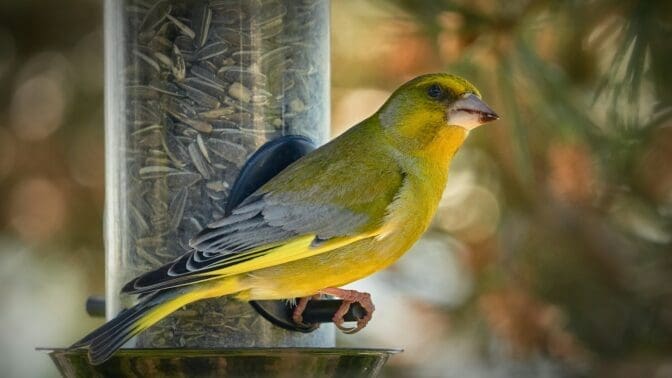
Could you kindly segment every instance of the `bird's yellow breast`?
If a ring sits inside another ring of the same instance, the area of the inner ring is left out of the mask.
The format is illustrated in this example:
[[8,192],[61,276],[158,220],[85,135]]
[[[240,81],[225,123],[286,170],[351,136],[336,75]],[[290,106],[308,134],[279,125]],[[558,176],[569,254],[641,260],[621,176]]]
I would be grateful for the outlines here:
[[[319,255],[252,272],[244,278],[244,286],[251,288],[239,296],[243,299],[277,299],[310,296],[327,287],[338,287],[368,276],[391,265],[409,249],[419,238],[431,222],[438,200],[437,194],[428,192],[429,188],[417,178],[407,178],[398,196],[390,207],[390,211],[385,222],[376,236],[370,237]],[[428,200],[429,196],[437,199]]]
[[250,300],[275,299],[310,296],[325,288],[338,287],[363,278],[389,266],[405,253],[420,237],[430,224],[445,186],[449,164],[453,156],[466,137],[466,131],[456,128],[449,128],[434,137],[421,154],[414,156],[390,150],[389,153],[396,154],[396,160],[404,174],[404,179],[398,193],[387,209],[387,213],[379,230],[372,236],[318,255],[251,272],[242,278],[244,287],[250,288],[240,294],[240,298]]

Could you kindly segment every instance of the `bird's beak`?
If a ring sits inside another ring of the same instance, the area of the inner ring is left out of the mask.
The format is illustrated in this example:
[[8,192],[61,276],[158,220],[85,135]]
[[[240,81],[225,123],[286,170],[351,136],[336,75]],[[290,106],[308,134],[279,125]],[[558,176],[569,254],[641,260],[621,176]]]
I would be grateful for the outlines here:
[[494,111],[479,98],[475,95],[471,93],[466,93],[459,99],[450,105],[447,111],[447,124],[461,127],[467,130],[471,130],[481,125],[491,121],[497,120],[499,117]]

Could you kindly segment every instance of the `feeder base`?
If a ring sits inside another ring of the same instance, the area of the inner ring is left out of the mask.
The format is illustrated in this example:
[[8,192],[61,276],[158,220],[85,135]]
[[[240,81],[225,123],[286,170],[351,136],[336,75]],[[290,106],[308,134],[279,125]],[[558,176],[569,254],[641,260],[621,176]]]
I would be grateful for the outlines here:
[[122,349],[115,353],[112,358],[100,365],[94,366],[89,363],[86,350],[49,349],[45,348],[40,350],[48,351],[63,377],[194,377],[376,377],[390,356],[401,351],[394,349],[320,348],[258,348],[236,349]]

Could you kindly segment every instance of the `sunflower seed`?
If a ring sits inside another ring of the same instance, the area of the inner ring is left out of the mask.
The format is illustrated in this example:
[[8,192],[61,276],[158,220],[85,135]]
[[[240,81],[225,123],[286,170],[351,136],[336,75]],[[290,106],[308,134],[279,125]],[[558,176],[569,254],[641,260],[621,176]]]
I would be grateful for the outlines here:
[[155,166],[167,166],[171,164],[171,160],[165,158],[159,157],[150,157],[145,160],[145,165],[150,166],[154,165]]
[[172,64],[173,66],[172,60],[166,55],[160,52],[154,52],[154,56],[159,63],[166,67],[168,67],[172,69]]
[[131,204],[129,207],[130,208],[131,220],[134,224],[139,230],[145,231],[149,230],[149,226],[143,215],[136,207]]
[[207,111],[199,114],[202,117],[206,119],[217,119],[235,113],[235,110],[231,107],[220,107],[220,108]]
[[160,35],[155,35],[148,43],[147,47],[151,50],[155,52],[165,52],[169,51],[172,47],[173,42],[166,38]]
[[212,58],[218,56],[227,52],[228,50],[228,44],[225,42],[215,42],[204,46],[198,50],[195,54],[194,58],[197,60],[204,60]]
[[188,192],[187,188],[182,188],[176,195],[169,207],[171,212],[170,227],[173,230],[178,228],[183,216],[188,196]]
[[250,47],[252,43],[250,34],[230,27],[217,27],[213,32],[217,40],[221,40],[226,42],[237,49],[245,48]]
[[207,164],[206,163],[195,142],[189,145],[188,149],[191,160],[197,170],[204,178],[209,179],[211,176],[211,174]]
[[216,192],[224,192],[228,190],[229,188],[229,184],[224,181],[219,180],[217,181],[211,181],[206,183],[206,188]]
[[178,86],[173,83],[168,83],[161,81],[156,80],[150,83],[149,88],[157,92],[171,96],[180,97],[185,95],[181,92]]
[[173,44],[177,46],[183,53],[189,54],[193,53],[194,49],[194,45],[192,39],[185,35],[178,35],[174,40]]
[[197,144],[199,148],[199,149],[203,156],[208,162],[208,163],[212,163],[205,145],[203,138],[199,133],[196,138]]
[[230,82],[241,82],[245,87],[260,86],[264,86],[266,82],[266,76],[262,73],[253,71],[249,69],[239,66],[224,66],[218,70],[217,75],[220,78]]
[[139,129],[131,133],[132,136],[138,136],[144,134],[150,133],[162,129],[162,125],[158,124],[153,124]]
[[196,77],[186,78],[183,84],[190,86],[208,94],[216,98],[220,98],[226,95],[226,92],[224,86],[219,84]]
[[227,196],[224,192],[212,190],[206,187],[206,192],[209,198],[216,202],[223,200],[227,198]]
[[275,66],[284,60],[287,53],[291,48],[290,46],[282,46],[267,52],[260,56],[260,60],[261,64],[263,64],[269,67]]
[[182,33],[191,39],[195,39],[195,32],[189,27],[174,17],[169,14],[166,17],[179,29],[181,33]]
[[199,2],[194,10],[194,14],[193,21],[196,31],[196,42],[199,47],[202,47],[205,43],[208,37],[212,14],[211,10],[206,2]]
[[215,109],[219,107],[220,103],[217,98],[210,95],[194,87],[185,84],[181,86],[186,92],[187,97],[191,99],[196,103],[205,107],[209,109]]
[[207,143],[208,148],[215,154],[220,157],[228,161],[233,163],[237,166],[242,166],[247,156],[247,152],[244,148],[237,144],[225,140],[210,138]]
[[147,12],[142,22],[141,27],[142,31],[147,31],[156,29],[171,11],[173,6],[167,1],[165,0],[156,2]]
[[217,76],[215,72],[211,71],[209,67],[202,63],[200,64],[196,64],[191,67],[190,73],[194,76],[217,85],[225,85],[226,83],[220,80]]
[[213,130],[213,128],[211,124],[207,122],[199,120],[187,119],[182,120],[194,129],[203,133],[210,134]]
[[172,173],[177,171],[175,169],[167,166],[148,166],[146,167],[142,167],[139,171],[140,176],[146,179],[156,178],[160,177],[164,177],[168,173]]
[[173,63],[171,66],[171,70],[173,75],[178,82],[184,80],[186,75],[186,66],[184,58],[176,43],[173,46]]
[[233,52],[231,56],[237,64],[242,65],[248,66],[259,56],[259,52],[255,50],[238,50],[240,51]]
[[167,185],[171,188],[183,188],[190,187],[195,184],[202,179],[201,175],[197,173],[184,171],[180,171],[171,173],[166,176],[166,181]]
[[228,94],[232,97],[242,102],[246,103],[251,100],[251,91],[240,83],[235,81],[229,88]]
[[162,71],[161,70],[158,63],[153,59],[149,56],[143,53],[136,49],[137,50],[133,50],[133,53],[137,56],[143,61],[149,65],[153,68],[158,72]]

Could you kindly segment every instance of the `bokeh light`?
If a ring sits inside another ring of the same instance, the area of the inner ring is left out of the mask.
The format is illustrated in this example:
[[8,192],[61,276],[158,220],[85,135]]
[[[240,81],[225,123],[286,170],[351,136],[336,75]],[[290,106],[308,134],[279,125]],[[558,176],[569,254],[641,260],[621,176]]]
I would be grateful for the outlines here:
[[53,182],[44,178],[28,178],[17,183],[12,189],[8,198],[10,206],[8,216],[10,224],[20,238],[27,242],[36,241],[46,241],[53,237],[66,226],[66,199],[62,190]]
[[9,111],[11,125],[18,138],[29,141],[36,141],[46,138],[62,125],[67,104],[68,94],[66,86],[69,63],[60,54],[44,53],[36,56],[27,62],[25,68],[18,75],[24,79],[19,82],[13,95]]

